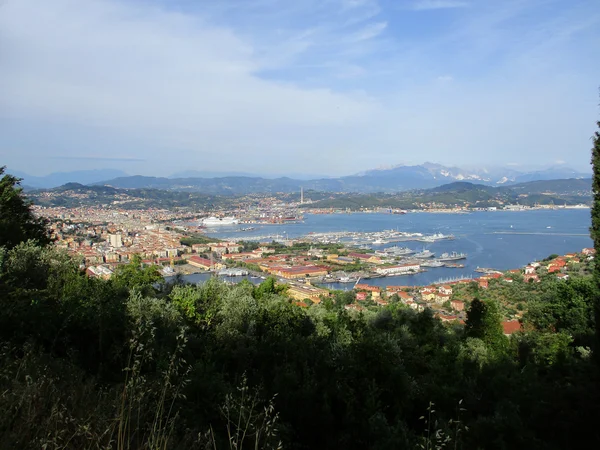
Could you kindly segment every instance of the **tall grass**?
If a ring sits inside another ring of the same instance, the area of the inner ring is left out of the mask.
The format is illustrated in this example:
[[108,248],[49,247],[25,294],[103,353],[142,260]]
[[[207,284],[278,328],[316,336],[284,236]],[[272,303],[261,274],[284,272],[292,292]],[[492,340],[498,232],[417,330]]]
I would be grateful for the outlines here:
[[162,365],[154,351],[155,327],[148,323],[139,323],[130,341],[130,353],[123,384],[104,387],[78,369],[69,361],[52,357],[29,345],[19,349],[4,345],[0,350],[0,449],[62,449],[168,450],[177,418],[176,400],[183,398],[182,390],[187,383],[190,369],[182,357],[187,341],[184,328],[177,336],[175,348],[158,372],[147,369]]

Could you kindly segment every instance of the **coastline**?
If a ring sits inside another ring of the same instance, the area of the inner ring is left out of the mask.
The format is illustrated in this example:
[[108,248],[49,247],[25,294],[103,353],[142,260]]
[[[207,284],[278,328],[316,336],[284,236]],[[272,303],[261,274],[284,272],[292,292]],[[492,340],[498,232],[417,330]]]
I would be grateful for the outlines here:
[[[313,210],[305,209],[303,214],[310,215],[325,215],[348,214],[385,214],[391,216],[399,216],[411,214],[420,214],[424,213],[439,214],[469,214],[477,212],[491,212],[495,213],[508,212],[554,211],[563,210],[589,210],[592,206],[583,205],[571,205],[548,207],[543,206],[533,207],[517,207],[520,205],[509,205],[509,208],[495,209],[480,208],[472,209],[448,209],[444,208],[428,209],[411,209],[402,214],[389,213],[373,210],[355,210],[347,211],[339,209],[328,210],[317,209]],[[270,225],[281,225],[286,223],[284,223]]]

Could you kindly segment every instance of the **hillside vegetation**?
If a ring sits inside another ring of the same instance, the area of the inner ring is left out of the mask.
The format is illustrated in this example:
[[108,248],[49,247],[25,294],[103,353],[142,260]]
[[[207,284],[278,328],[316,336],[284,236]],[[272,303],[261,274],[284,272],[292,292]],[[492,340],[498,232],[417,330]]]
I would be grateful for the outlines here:
[[537,181],[502,187],[493,187],[467,182],[455,182],[430,189],[409,191],[396,194],[347,194],[339,195],[303,206],[307,208],[331,208],[359,210],[357,209],[380,207],[384,208],[417,209],[434,206],[443,207],[500,207],[508,204],[513,205],[517,204],[526,206],[543,205],[566,205],[587,204],[591,203],[591,180],[587,179],[581,180],[567,180]]

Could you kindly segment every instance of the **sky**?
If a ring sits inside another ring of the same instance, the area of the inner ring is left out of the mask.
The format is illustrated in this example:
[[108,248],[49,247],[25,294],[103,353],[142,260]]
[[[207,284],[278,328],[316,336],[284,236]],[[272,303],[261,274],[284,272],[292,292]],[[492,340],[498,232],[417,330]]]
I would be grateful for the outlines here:
[[380,167],[429,161],[456,166],[482,167],[507,165],[513,168],[564,164],[588,172],[592,136],[600,115],[600,11],[597,0],[224,0],[0,0],[0,165],[37,176],[59,171],[110,168],[133,174],[164,176],[187,170],[273,174],[297,173],[343,175]]

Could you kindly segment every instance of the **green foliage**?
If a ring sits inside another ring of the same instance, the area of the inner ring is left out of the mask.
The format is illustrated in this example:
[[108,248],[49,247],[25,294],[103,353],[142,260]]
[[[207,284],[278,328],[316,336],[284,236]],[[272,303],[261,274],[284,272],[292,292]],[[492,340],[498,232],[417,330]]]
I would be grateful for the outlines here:
[[[201,284],[163,283],[153,267],[143,267],[139,258],[118,270],[113,280],[89,279],[66,254],[30,241],[0,251],[0,450],[11,448],[111,448],[132,449],[225,448],[358,449],[435,448],[492,449],[515,448],[552,449],[573,448],[574,443],[595,449],[600,442],[594,427],[600,387],[590,345],[594,322],[591,310],[597,287],[591,279],[577,276],[567,282],[548,280],[538,285],[492,283],[486,292],[471,284],[457,289],[459,295],[482,296],[471,301],[465,328],[441,323],[430,310],[418,313],[395,300],[390,306],[351,314],[343,307],[356,301],[354,292],[334,292],[332,298],[306,309],[295,306],[272,277],[257,287],[246,281],[232,286],[214,277]],[[526,331],[506,339],[500,324],[500,303],[504,294],[524,303]]]
[[185,237],[180,240],[181,244],[190,247],[195,244],[205,244],[217,242],[221,241],[215,238],[211,238],[204,236],[196,234],[194,235]]
[[[600,255],[600,121],[597,122],[598,129],[594,134],[593,141],[592,156],[591,161],[593,169],[592,188],[594,194],[594,198],[591,213],[591,223],[590,234],[598,255]],[[600,295],[596,295],[594,305],[596,321],[596,341],[595,343],[596,349],[600,349]],[[594,264],[594,278],[598,286],[600,286],[600,264]],[[600,351],[596,351],[596,357],[600,366]]]
[[542,260],[545,261],[549,261],[555,259],[560,256],[557,254],[552,254]]
[[140,255],[134,255],[129,263],[125,265],[118,266],[114,273],[113,278],[115,284],[119,287],[127,289],[135,289],[145,293],[153,292],[153,286],[163,279],[158,266],[154,265],[145,266],[142,262]]
[[557,333],[530,333],[523,338],[520,343],[520,352],[523,358],[525,354],[529,361],[542,366],[548,367],[567,360],[573,353],[575,349],[571,346],[573,339],[567,332],[561,332]]
[[565,332],[573,336],[580,345],[591,345],[587,338],[592,335],[595,328],[594,301],[597,295],[597,286],[591,278],[578,278],[565,281],[554,281],[549,290],[540,296],[539,300],[535,300],[529,303],[527,312],[524,318],[525,322],[530,324],[538,330],[554,332]]
[[259,300],[271,295],[280,294],[285,291],[286,287],[285,285],[277,285],[277,279],[273,276],[269,276],[259,285],[255,287],[252,293],[253,297]]
[[504,336],[501,321],[501,317],[497,303],[493,301],[488,301],[484,302],[476,298],[471,303],[469,310],[467,312],[467,319],[465,325],[465,333],[467,337],[480,339],[492,349],[499,350],[503,348],[506,340]]
[[19,179],[11,175],[5,173],[5,167],[0,167],[0,247],[4,247],[9,249],[14,247],[20,243],[31,239],[39,245],[47,245],[51,241],[46,227],[47,221],[44,219],[35,217],[31,210],[31,202],[25,199],[22,192]]

